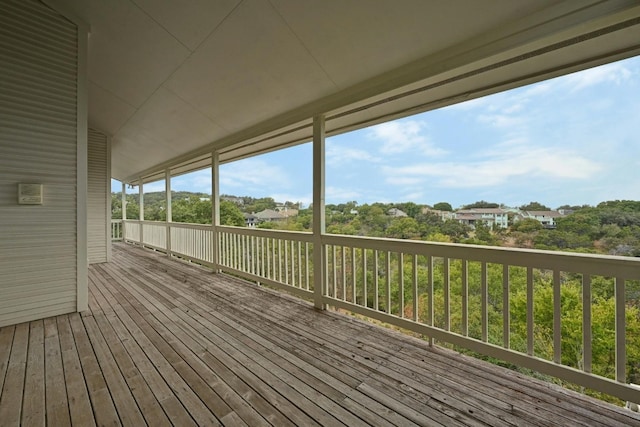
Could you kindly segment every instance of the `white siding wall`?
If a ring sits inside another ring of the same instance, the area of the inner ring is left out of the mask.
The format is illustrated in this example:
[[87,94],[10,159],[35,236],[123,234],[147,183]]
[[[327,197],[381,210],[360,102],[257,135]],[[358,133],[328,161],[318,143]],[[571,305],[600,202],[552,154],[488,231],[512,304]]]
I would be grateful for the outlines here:
[[[0,1],[0,156],[0,326],[76,311],[78,286],[77,199],[76,191],[78,164],[77,160],[78,50],[78,33],[75,25],[39,2],[27,0],[16,2]],[[17,205],[17,183],[44,184],[44,204],[40,206]]]
[[88,255],[89,263],[100,263],[109,261],[109,250],[111,245],[110,232],[110,192],[108,189],[110,182],[109,160],[110,153],[107,135],[89,128],[88,135]]

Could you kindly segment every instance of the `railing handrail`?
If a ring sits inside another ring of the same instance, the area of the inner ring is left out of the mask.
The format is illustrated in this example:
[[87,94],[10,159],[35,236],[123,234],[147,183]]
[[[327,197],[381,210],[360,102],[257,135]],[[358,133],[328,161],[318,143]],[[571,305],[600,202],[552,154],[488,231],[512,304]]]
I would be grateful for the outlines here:
[[311,232],[285,230],[276,230],[242,227],[228,226],[218,226],[218,231],[234,233],[241,235],[264,237],[271,237],[294,240],[304,242],[311,242],[313,237]]
[[622,276],[629,280],[634,279],[640,280],[640,258],[636,258],[620,256],[591,254],[532,249],[474,245],[465,244],[384,238],[327,234],[322,237],[323,244],[339,246],[355,246],[366,249],[405,253],[406,254],[432,256],[509,265],[542,269],[559,269],[563,271],[579,271],[590,274],[596,274],[606,276]]

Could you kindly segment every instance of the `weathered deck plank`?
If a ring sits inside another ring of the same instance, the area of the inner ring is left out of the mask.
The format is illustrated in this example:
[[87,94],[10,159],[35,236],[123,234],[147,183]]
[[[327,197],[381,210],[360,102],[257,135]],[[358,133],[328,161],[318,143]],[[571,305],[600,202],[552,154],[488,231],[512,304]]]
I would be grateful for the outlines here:
[[22,324],[16,325],[11,346],[11,351],[3,387],[0,402],[0,420],[8,426],[19,425],[20,423],[22,411],[22,402],[24,394],[24,385],[26,370],[29,335],[29,324]]
[[278,426],[309,425],[550,426],[640,426],[640,417],[627,411],[487,363],[438,347],[430,347],[423,341],[336,313],[315,311],[309,304],[251,284],[129,246],[115,245],[113,263],[90,266],[90,311],[0,329],[0,425],[79,425],[223,425]]

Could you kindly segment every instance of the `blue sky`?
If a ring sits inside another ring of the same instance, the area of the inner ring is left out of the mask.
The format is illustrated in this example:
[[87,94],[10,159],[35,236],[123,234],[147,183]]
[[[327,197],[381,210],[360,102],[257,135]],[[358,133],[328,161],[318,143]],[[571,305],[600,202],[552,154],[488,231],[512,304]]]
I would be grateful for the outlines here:
[[[326,143],[326,203],[339,203],[354,200],[361,204],[377,202],[412,202],[431,205],[444,201],[458,207],[481,199],[514,207],[535,200],[553,208],[564,204],[579,205],[617,199],[640,199],[640,57],[637,57],[445,108],[329,138]],[[221,193],[241,196],[272,197],[277,201],[294,201],[308,204],[312,200],[311,144],[299,146],[220,166]],[[210,192],[210,171],[201,171],[172,179],[172,189]],[[162,191],[165,185],[159,183],[145,186],[145,191]]]

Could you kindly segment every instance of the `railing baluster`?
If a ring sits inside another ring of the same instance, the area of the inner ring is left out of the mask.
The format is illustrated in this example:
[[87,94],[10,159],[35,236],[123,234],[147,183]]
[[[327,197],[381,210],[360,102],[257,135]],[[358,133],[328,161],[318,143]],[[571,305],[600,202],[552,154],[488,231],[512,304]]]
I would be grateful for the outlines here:
[[398,254],[398,273],[399,281],[398,279],[399,287],[399,317],[404,318],[404,273],[403,269],[404,265],[404,253],[400,252]]
[[461,331],[463,336],[468,336],[468,311],[469,313],[468,304],[469,293],[468,290],[468,260],[464,259],[461,262],[462,277],[461,275],[462,289],[461,295],[462,303],[462,320]]
[[[432,255],[427,255],[428,275],[428,291],[429,295],[428,304],[428,325],[434,327],[434,263],[434,259]],[[434,341],[432,336],[429,336],[429,344],[433,347]]]
[[282,240],[278,238],[278,279],[281,283],[282,281]]
[[363,286],[363,307],[367,307],[368,302],[367,299],[368,295],[367,280],[367,251],[366,249],[362,249],[362,264]]
[[379,312],[379,254],[378,250],[374,250],[374,276],[373,274],[374,280],[374,309]]
[[412,286],[413,293],[412,298],[413,296],[413,320],[417,322],[419,320],[418,309],[419,311],[418,300],[418,259],[416,254],[412,254],[413,277],[413,288]]
[[333,286],[333,296],[337,298],[337,275],[336,254],[336,247],[335,245],[331,245],[332,255],[332,264],[333,268],[332,272]]
[[481,317],[482,337],[482,341],[487,343],[488,339],[488,278],[487,263],[482,261],[481,268]]
[[310,271],[309,266],[310,262],[309,255],[309,242],[305,242],[305,263],[306,283],[306,290],[310,290]]
[[509,264],[503,264],[503,305],[502,309],[503,313],[503,344],[504,348],[510,348],[510,299]]
[[301,242],[299,241],[298,240],[297,244],[298,264],[297,262],[298,278],[298,285],[301,289],[303,287],[302,284],[302,271],[303,273],[302,266],[302,257]]
[[[328,246],[324,245],[323,246],[324,255],[323,261],[324,259],[323,265],[324,263],[324,276],[325,280],[328,280],[329,275],[328,266]],[[325,286],[323,297],[327,295],[329,291],[328,286]]]
[[248,252],[249,259],[248,260],[249,265],[248,268],[248,272],[251,274],[255,274],[256,267],[255,252],[255,236],[247,236]]
[[233,241],[233,259],[232,261],[234,270],[235,269],[239,269],[240,255],[239,257],[241,235],[235,235]]
[[626,328],[625,295],[625,279],[622,277],[615,277],[615,361],[616,381],[623,383],[626,383]]
[[583,366],[582,368],[584,372],[591,373],[592,369],[592,328],[591,287],[591,276],[587,274],[583,274],[582,281],[582,291],[583,313],[582,325],[583,341],[583,356],[582,360]]
[[534,353],[534,306],[533,308],[534,300],[534,295],[533,270],[531,267],[527,267],[527,305],[526,309],[527,313],[526,317],[527,319],[527,354],[533,357]]
[[346,251],[345,246],[341,246],[342,268],[342,299],[343,301],[347,301],[347,294],[346,273]]
[[561,284],[560,271],[554,268],[553,273],[553,325],[553,359],[555,363],[561,363],[561,290]]
[[234,246],[233,261],[233,268],[235,269],[239,269],[240,265],[240,247],[241,235],[236,235],[233,242]]
[[295,287],[299,286],[297,280],[296,282],[297,270],[297,266],[295,262],[296,256],[295,246],[295,242],[291,240],[290,245],[291,267],[291,285]]
[[266,244],[267,238],[262,238],[260,239],[261,251],[261,276],[266,278],[267,276],[265,261],[266,256],[265,255]]
[[449,332],[450,328],[450,270],[450,261],[448,257],[444,257],[443,260],[443,280],[444,308],[444,323],[445,321],[444,329]]
[[391,252],[387,251],[386,254],[386,311],[388,314],[392,314],[391,307]]
[[267,261],[268,265],[269,276],[268,276],[271,280],[275,280],[275,241],[273,238],[269,238],[267,243],[271,248],[271,250]]
[[291,283],[289,277],[290,272],[289,267],[289,244],[285,240],[284,245],[284,255],[285,271],[284,269],[285,277],[285,282],[283,283],[289,284]]
[[356,278],[357,280],[356,273],[356,248],[352,247],[351,248],[351,253],[352,257],[351,261],[352,279],[352,301],[355,305],[357,302],[357,287]]

